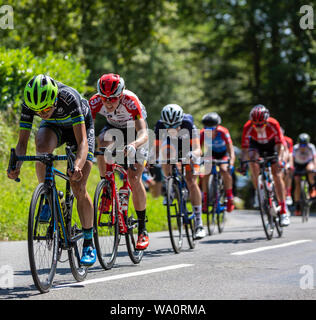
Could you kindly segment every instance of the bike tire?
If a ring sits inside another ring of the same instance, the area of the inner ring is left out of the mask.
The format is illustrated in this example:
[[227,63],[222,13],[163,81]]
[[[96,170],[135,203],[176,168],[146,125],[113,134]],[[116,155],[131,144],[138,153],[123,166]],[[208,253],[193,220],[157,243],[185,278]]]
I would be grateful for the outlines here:
[[191,218],[187,217],[189,218],[188,222],[184,223],[186,234],[189,246],[190,249],[194,249],[196,244],[195,235],[195,231],[196,227],[195,226],[195,219],[193,218],[189,219]]
[[[119,241],[119,236],[118,217],[117,215],[118,209],[115,201],[112,201],[112,189],[109,183],[103,178],[97,185],[94,197],[94,240],[98,258],[99,262],[104,269],[108,270],[112,268],[115,262],[117,256]],[[101,212],[102,205],[102,201],[108,201],[110,205],[106,212]],[[113,212],[115,216],[113,218]]]
[[306,177],[306,180],[301,180],[301,192],[300,190],[301,198],[301,203],[302,217],[302,221],[303,223],[308,221],[310,212],[310,208],[309,199],[310,201],[309,192],[309,185]]
[[216,216],[217,216],[217,224],[219,233],[222,233],[224,230],[226,215],[226,194],[223,182],[220,177],[218,181],[218,183],[219,181],[217,190],[219,199],[220,211]]
[[[53,194],[52,189],[47,190],[47,187],[41,182],[36,188],[33,194],[29,209],[28,226],[28,251],[30,267],[33,280],[36,287],[42,294],[48,292],[53,282],[57,267],[59,243],[59,236],[57,215],[53,205]],[[44,204],[47,204],[51,213],[49,220],[45,223],[40,222],[39,216]],[[48,257],[43,258],[44,254]]]
[[180,252],[182,248],[183,242],[183,230],[184,232],[183,223],[183,218],[180,209],[180,192],[178,187],[173,178],[169,178],[166,185],[167,187],[166,191],[167,201],[167,213],[168,227],[171,244],[173,249],[176,254]]
[[[216,219],[216,213],[214,205],[214,197],[215,199],[214,192],[214,176],[211,174],[209,177],[208,184],[207,203],[207,209],[208,207],[207,216],[207,225],[208,233],[210,236],[215,233]],[[208,209],[211,207],[211,210]]]
[[127,214],[126,221],[126,225],[128,230],[126,234],[125,235],[126,245],[129,257],[134,264],[138,264],[140,263],[142,259],[144,254],[144,250],[140,250],[136,249],[136,247],[138,236],[138,220],[135,213],[128,209]]
[[273,219],[270,214],[269,211],[267,200],[266,192],[264,184],[264,182],[261,175],[259,175],[258,180],[258,196],[260,212],[262,222],[265,234],[267,239],[270,240],[272,239],[274,230],[274,223]]
[[64,215],[66,220],[67,228],[67,233],[70,237],[71,245],[70,249],[68,249],[68,257],[71,271],[75,280],[79,282],[83,281],[86,277],[88,272],[88,268],[86,266],[82,266],[80,262],[81,257],[80,254],[82,251],[84,239],[83,238],[83,233],[82,229],[78,227],[76,222],[73,216],[73,208],[74,196],[70,188],[70,201],[69,205],[66,209],[66,213]]

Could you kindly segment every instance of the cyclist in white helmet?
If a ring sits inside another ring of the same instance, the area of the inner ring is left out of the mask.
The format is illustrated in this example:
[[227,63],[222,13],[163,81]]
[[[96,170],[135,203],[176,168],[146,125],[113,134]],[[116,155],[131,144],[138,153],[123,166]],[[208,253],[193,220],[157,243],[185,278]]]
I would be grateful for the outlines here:
[[[155,129],[156,158],[161,157],[162,150],[166,148],[172,151],[173,149],[173,156],[180,158],[190,158],[190,161],[196,172],[192,172],[192,166],[186,163],[186,174],[185,178],[189,191],[193,210],[195,214],[196,232],[196,239],[201,239],[205,237],[205,231],[203,227],[202,216],[202,203],[201,195],[197,181],[199,165],[197,159],[199,159],[201,154],[199,139],[199,131],[194,124],[194,121],[192,115],[184,113],[182,108],[176,104],[168,104],[162,109],[161,118],[156,124]],[[171,174],[171,168],[170,164],[163,164],[162,167],[164,175],[167,176]],[[176,141],[177,146],[172,145]],[[167,136],[171,137],[170,140]]]

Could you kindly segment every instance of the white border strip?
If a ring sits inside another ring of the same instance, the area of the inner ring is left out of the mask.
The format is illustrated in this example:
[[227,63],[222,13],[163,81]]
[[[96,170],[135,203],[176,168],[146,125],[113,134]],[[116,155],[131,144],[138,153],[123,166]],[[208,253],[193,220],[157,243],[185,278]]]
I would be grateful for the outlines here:
[[313,240],[297,240],[299,241],[288,242],[290,243],[285,243],[278,245],[266,247],[263,247],[255,249],[243,251],[240,251],[236,252],[230,254],[232,255],[242,255],[254,253],[268,250],[285,247],[298,244],[304,243],[312,241]]
[[66,284],[54,286],[51,290],[56,290],[65,288],[70,287],[74,287],[79,286],[79,287],[91,284],[109,281],[132,277],[145,275],[153,273],[161,272],[178,269],[181,268],[195,266],[192,264],[181,264],[177,265],[169,266],[159,268],[146,270],[130,273],[121,274],[107,277],[88,280],[85,281]]

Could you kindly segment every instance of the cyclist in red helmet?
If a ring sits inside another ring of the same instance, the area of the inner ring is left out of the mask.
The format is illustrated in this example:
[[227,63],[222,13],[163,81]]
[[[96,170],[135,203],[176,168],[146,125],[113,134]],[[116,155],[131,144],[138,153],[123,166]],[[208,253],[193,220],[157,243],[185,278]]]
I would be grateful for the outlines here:
[[[242,140],[242,160],[250,159],[254,160],[264,155],[271,156],[277,151],[279,156],[279,163],[276,162],[272,163],[272,173],[274,178],[276,193],[281,209],[280,208],[281,226],[287,226],[290,224],[290,220],[285,198],[286,198],[285,187],[280,168],[285,162],[285,149],[286,143],[278,121],[270,116],[269,110],[264,106],[260,104],[253,107],[250,113],[250,118],[243,127]],[[252,162],[249,163],[253,184],[256,191],[257,189],[257,182],[260,171],[259,164]],[[255,201],[258,198],[256,193]],[[241,169],[245,170],[245,166]]]
[[[89,101],[93,119],[95,119],[97,112],[106,118],[106,124],[99,134],[97,139],[98,147],[117,147],[121,149],[122,145],[126,146],[126,157],[133,158],[137,157],[135,165],[136,171],[128,168],[128,178],[132,188],[132,197],[139,224],[138,233],[138,241],[136,247],[139,251],[147,248],[149,244],[148,234],[145,223],[146,215],[146,191],[141,179],[148,151],[147,143],[148,139],[147,124],[146,120],[147,114],[144,106],[136,95],[132,92],[126,89],[124,80],[120,75],[111,73],[105,74],[97,81],[97,94],[91,97]],[[98,156],[98,164],[101,177],[106,171],[106,163],[104,157]],[[141,160],[138,155],[142,155]]]

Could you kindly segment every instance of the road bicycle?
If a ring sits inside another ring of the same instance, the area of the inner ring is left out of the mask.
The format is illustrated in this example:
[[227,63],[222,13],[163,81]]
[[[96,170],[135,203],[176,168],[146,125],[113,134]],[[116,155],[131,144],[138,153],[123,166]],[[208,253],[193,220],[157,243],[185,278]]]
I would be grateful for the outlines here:
[[[101,265],[105,270],[111,269],[115,262],[120,241],[122,235],[124,235],[129,257],[134,264],[138,264],[142,259],[144,252],[143,250],[137,250],[136,246],[138,234],[138,221],[133,212],[128,209],[129,197],[132,190],[128,181],[126,168],[129,167],[133,170],[136,170],[132,164],[124,167],[116,163],[112,164],[107,163],[104,175],[105,178],[100,180],[96,188],[94,196],[94,240],[98,258]],[[113,152],[104,147],[94,153],[97,156],[107,154],[115,157],[116,152]],[[118,180],[121,174],[124,185],[118,190]],[[124,150],[117,150],[118,153]]]
[[[311,186],[308,180],[306,170],[302,170],[304,171],[296,171],[294,175],[299,176],[301,177],[300,186],[300,207],[302,214],[302,222],[308,222],[311,207],[313,203],[316,199],[311,199],[310,194],[310,189],[316,185],[312,186]],[[316,174],[316,170],[313,170],[312,173]]]
[[[54,167],[53,161],[67,161],[67,170],[73,170],[73,165],[75,157],[71,150],[71,147],[66,146],[66,155],[59,155],[47,154],[35,156],[17,156],[15,150],[11,148],[11,154],[9,164],[8,171],[16,169],[17,162],[32,161],[39,161],[46,165],[45,181],[37,186],[33,194],[29,209],[28,226],[28,253],[31,272],[35,286],[42,293],[48,292],[52,285],[57,266],[57,262],[67,262],[61,260],[63,250],[67,251],[71,271],[74,277],[78,281],[83,281],[86,277],[88,269],[80,264],[80,254],[83,244],[83,231],[77,224],[73,216],[72,212],[74,197],[72,190],[70,186],[69,177]],[[58,190],[55,181],[56,175],[66,181],[65,198],[62,191]],[[46,217],[45,219],[43,212],[46,211]],[[19,177],[15,181],[20,182]]]
[[271,167],[272,161],[278,161],[278,155],[277,153],[272,156],[267,156],[265,152],[264,157],[254,160],[241,161],[244,163],[255,162],[259,164],[260,168],[260,173],[258,177],[258,182],[257,191],[259,203],[260,212],[263,225],[264,231],[268,240],[272,240],[273,235],[275,227],[280,238],[283,233],[283,228],[280,223],[280,206],[278,206],[278,201],[276,195],[273,177]]
[[171,175],[166,178],[166,199],[168,226],[172,247],[175,253],[179,253],[181,251],[183,244],[184,230],[186,235],[190,249],[195,249],[195,214],[189,211],[187,207],[187,203],[189,198],[189,191],[185,179],[185,175],[186,171],[185,166],[181,163],[185,160],[181,158],[179,161],[181,167],[180,171],[176,164],[171,164]]
[[227,204],[226,195],[225,189],[222,177],[220,173],[220,165],[225,164],[229,164],[229,160],[224,160],[214,159],[210,160],[204,159],[204,165],[206,166],[211,163],[211,173],[208,180],[207,205],[207,226],[209,235],[212,235],[214,233],[216,225],[217,225],[219,233],[222,233],[224,229],[226,213]]

